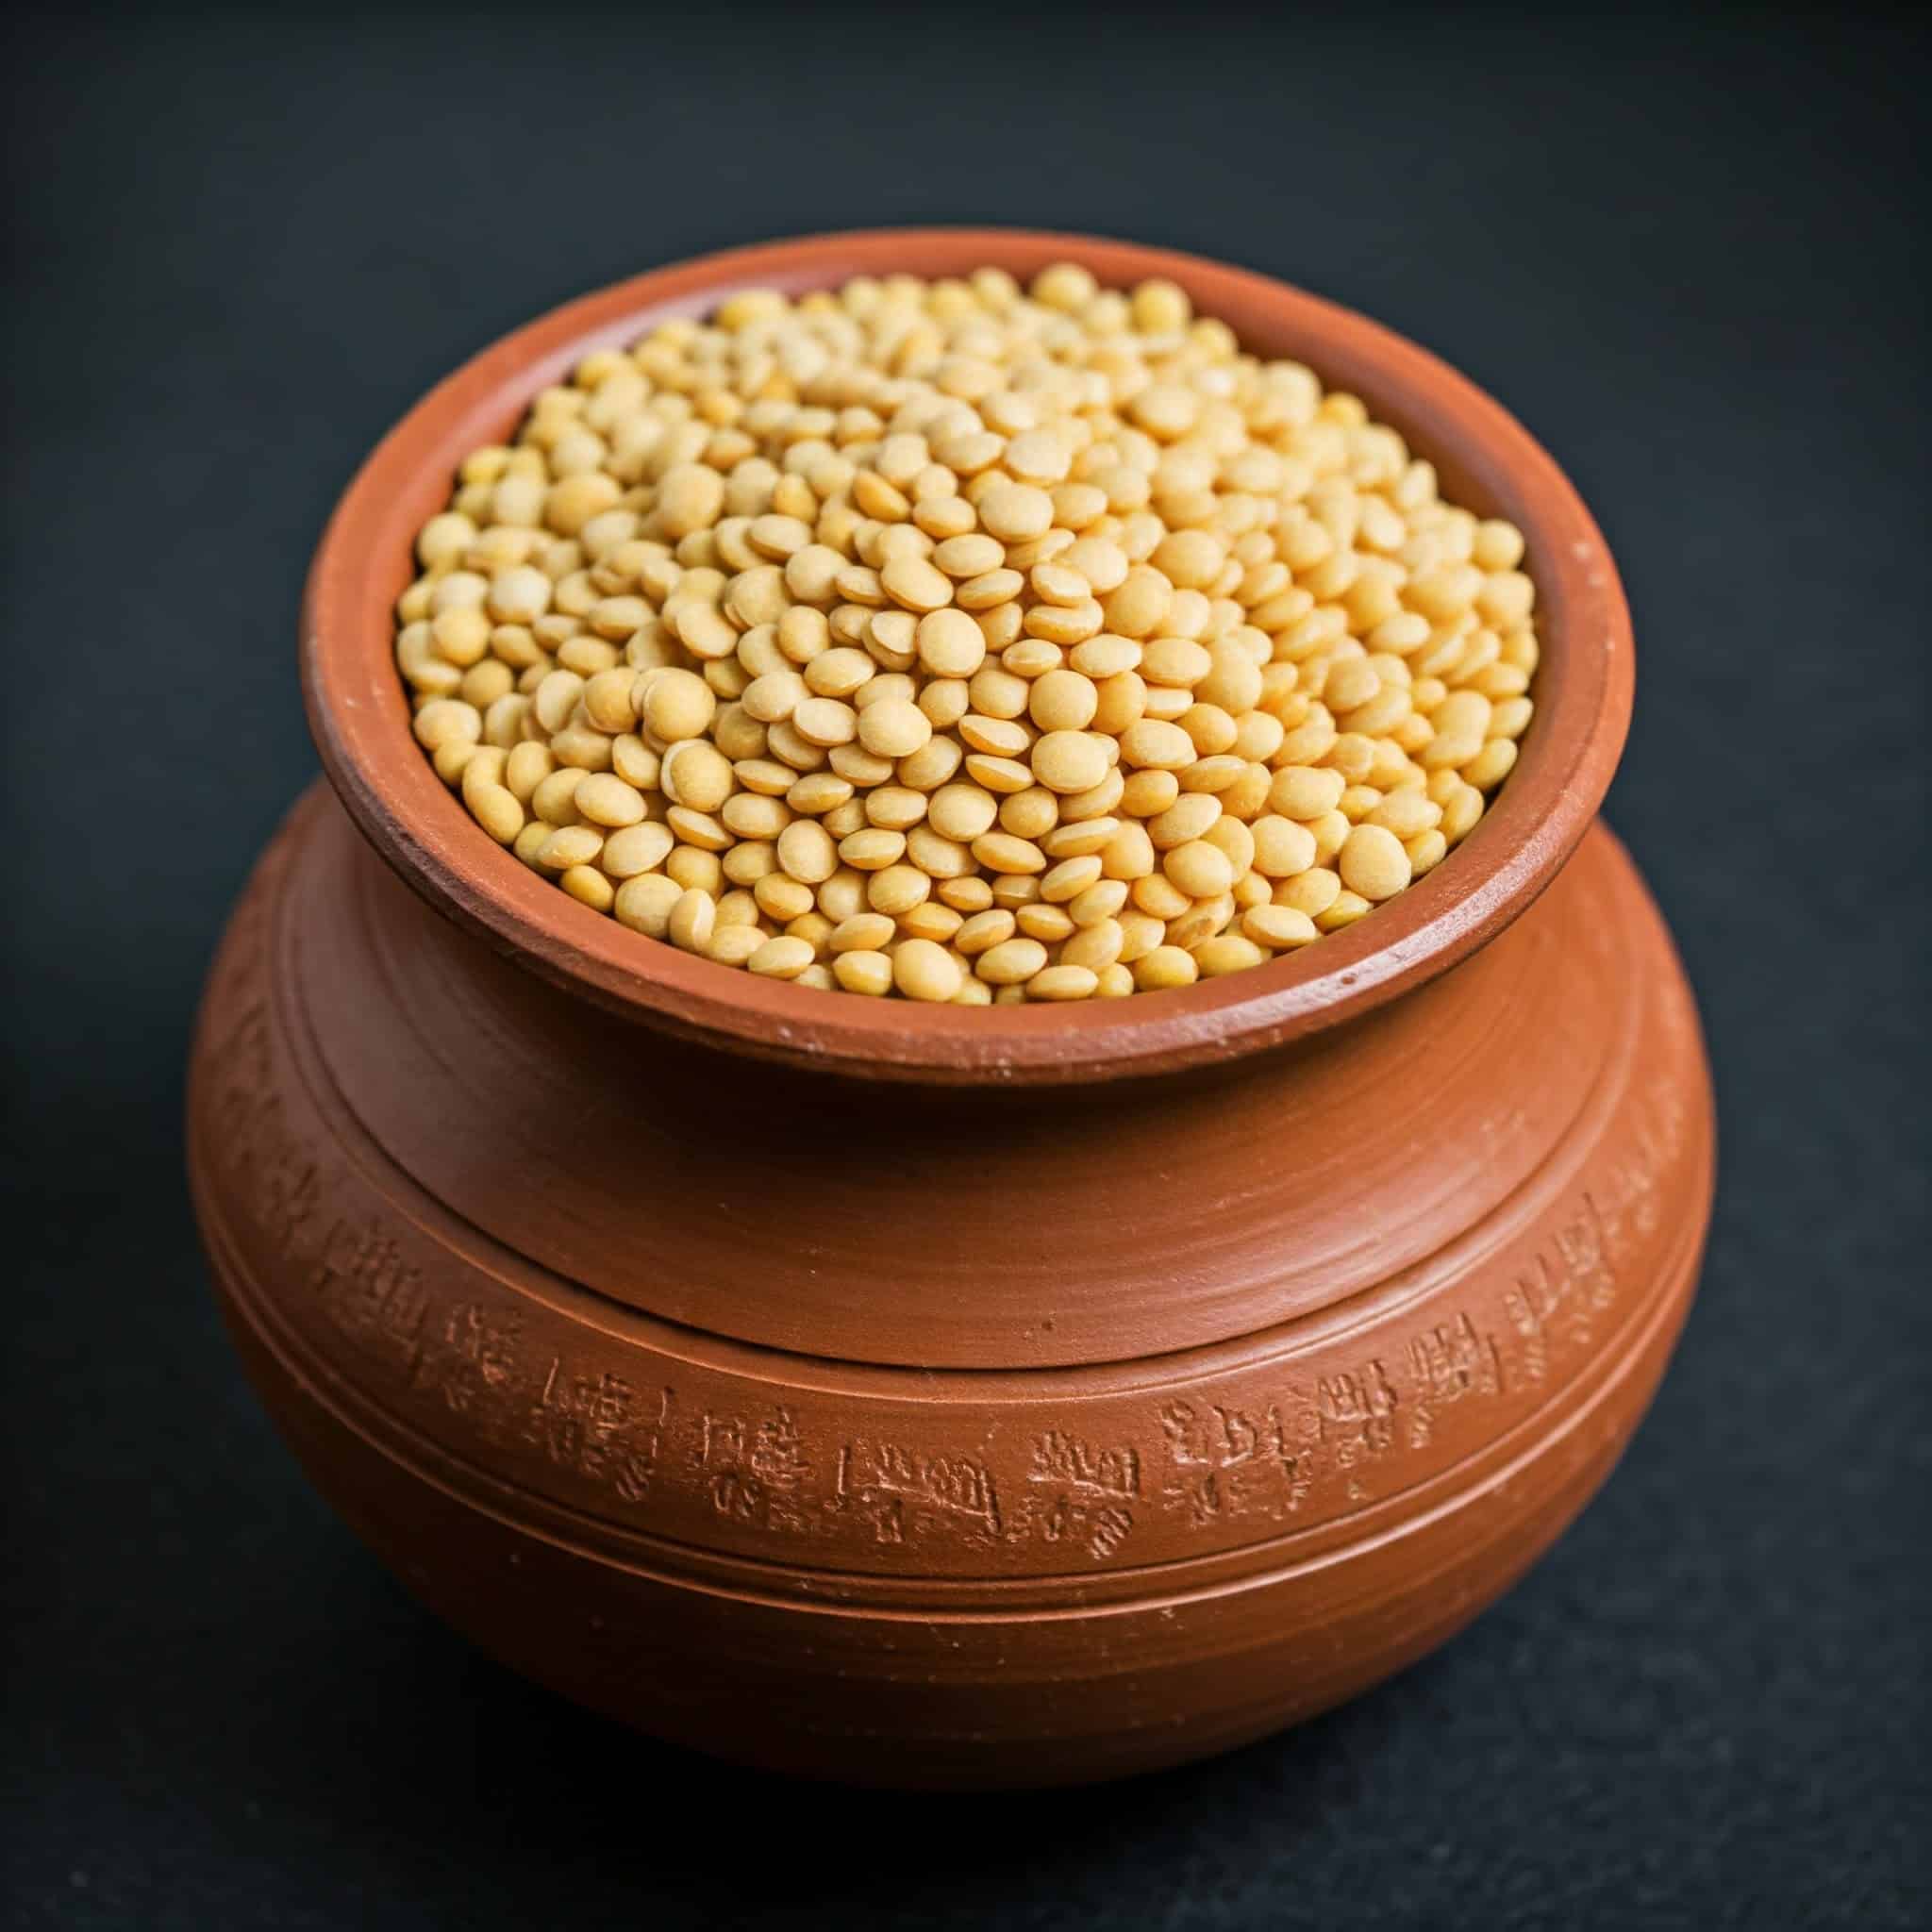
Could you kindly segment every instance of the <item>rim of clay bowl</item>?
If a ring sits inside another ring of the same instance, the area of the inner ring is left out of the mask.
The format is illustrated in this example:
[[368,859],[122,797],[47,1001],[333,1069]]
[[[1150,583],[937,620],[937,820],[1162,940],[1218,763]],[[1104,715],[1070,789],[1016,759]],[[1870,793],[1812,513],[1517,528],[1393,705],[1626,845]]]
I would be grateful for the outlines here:
[[[1433,977],[1494,937],[1548,886],[1593,821],[1624,744],[1632,696],[1633,645],[1626,602],[1601,532],[1556,462],[1501,406],[1431,353],[1357,313],[1263,275],[1190,255],[1081,234],[964,227],[834,232],[727,251],[656,270],[565,304],[486,349],[425,395],[378,444],[338,504],[309,571],[301,626],[301,671],[310,724],[327,774],[352,817],[392,868],[440,909],[549,980],[658,1027],[741,1053],[865,1077],[958,1085],[1069,1084],[1172,1072],[1274,1045],[1355,1017]],[[767,980],[680,952],[582,906],[490,840],[439,778],[408,730],[408,710],[393,658],[393,602],[413,575],[413,534],[447,499],[458,464],[474,446],[508,436],[536,393],[595,347],[625,343],[666,317],[705,313],[734,290],[771,286],[796,294],[864,274],[960,275],[991,263],[1025,279],[1051,261],[1081,260],[1108,287],[1166,275],[1188,291],[1199,312],[1226,321],[1247,350],[1306,361],[1327,387],[1352,391],[1437,466],[1446,496],[1524,529],[1542,644],[1534,717],[1517,765],[1476,828],[1435,871],[1354,925],[1262,966],[1180,990],[1074,1004],[969,1008],[875,999]]]

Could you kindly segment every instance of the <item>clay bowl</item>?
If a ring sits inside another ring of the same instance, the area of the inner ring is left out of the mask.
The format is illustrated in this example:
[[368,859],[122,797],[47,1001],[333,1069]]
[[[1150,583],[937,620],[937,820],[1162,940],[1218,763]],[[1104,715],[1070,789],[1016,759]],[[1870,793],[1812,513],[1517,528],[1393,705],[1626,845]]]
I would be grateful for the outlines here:
[[[1019,1786],[1119,1775],[1230,1747],[1346,1698],[1441,1643],[1545,1550],[1610,1469],[1654,1391],[1692,1291],[1711,1193],[1711,1096],[1692,1004],[1667,935],[1629,860],[1594,818],[1624,735],[1633,670],[1628,614],[1599,531],[1550,458],[1495,404],[1422,349],[1323,301],[1234,268],[1104,241],[988,230],[833,235],[724,255],[648,275],[569,305],[483,353],[412,409],[350,486],[315,559],[302,630],[303,678],[326,772],[263,856],[213,968],[192,1060],[190,1163],[217,1290],[254,1382],[325,1494],[424,1601],[498,1657],[591,1706],[678,1742],[764,1766],[867,1783]],[[1031,271],[1069,255],[1113,285],[1166,274],[1259,351],[1299,357],[1405,432],[1458,500],[1525,529],[1546,640],[1536,723],[1496,807],[1460,850],[1395,903],[1295,958],[1188,991],[1069,1008],[930,1009],[761,982],[640,938],[538,880],[474,826],[411,742],[390,638],[411,541],[467,448],[510,429],[534,391],[586,352],[755,284],[804,291],[864,272]]]

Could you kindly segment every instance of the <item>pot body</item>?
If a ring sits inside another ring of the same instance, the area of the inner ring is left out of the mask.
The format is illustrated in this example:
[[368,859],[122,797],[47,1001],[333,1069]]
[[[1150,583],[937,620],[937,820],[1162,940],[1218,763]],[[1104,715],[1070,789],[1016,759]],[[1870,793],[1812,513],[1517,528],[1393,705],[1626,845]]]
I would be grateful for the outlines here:
[[218,1292],[255,1384],[323,1492],[425,1602],[497,1657],[586,1704],[680,1743],[763,1766],[872,1784],[1039,1785],[1129,1774],[1229,1747],[1338,1703],[1434,1647],[1499,1593],[1554,1540],[1611,1467],[1657,1385],[1693,1290],[1713,1177],[1709,1083],[1689,991],[1656,910],[1623,851],[1599,825],[1539,902],[1471,960],[1378,1010],[1294,1044],[1176,1076],[1022,1091],[875,1086],[693,1047],[571,997],[441,918],[390,874],[321,789],[300,803],[246,889],[209,980],[192,1062],[189,1161]]

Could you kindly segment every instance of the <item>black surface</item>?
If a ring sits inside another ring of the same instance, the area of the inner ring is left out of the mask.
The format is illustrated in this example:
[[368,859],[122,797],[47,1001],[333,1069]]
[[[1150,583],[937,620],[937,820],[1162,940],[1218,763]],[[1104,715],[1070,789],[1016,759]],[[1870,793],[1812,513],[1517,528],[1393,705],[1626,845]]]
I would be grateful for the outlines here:
[[[1052,12],[575,14],[553,6],[516,16],[165,17],[16,25],[9,58],[5,911],[8,1130],[7,1887],[15,1924],[106,1926],[1141,1927],[1905,1925],[1927,1910],[1924,1495],[1932,1475],[1924,1220],[1925,394],[1908,114],[1927,80],[1921,49],[1897,27],[1766,19],[1547,25],[1413,12],[1275,24],[1193,9],[1087,23]],[[179,1174],[180,1066],[200,972],[248,862],[312,769],[291,658],[299,573],[329,505],[361,451],[434,376],[520,319],[596,283],[710,246],[832,225],[984,218],[1112,231],[1246,261],[1360,307],[1444,353],[1513,407],[1572,470],[1622,559],[1642,645],[1639,720],[1610,812],[1655,884],[1701,993],[1720,1081],[1724,1178],[1705,1289],[1654,1415],[1605,1495],[1533,1579],[1441,1656],[1342,1713],[1217,1764],[1114,1790],[1025,1801],[857,1798],[735,1774],[609,1729],[497,1671],[420,1615],[311,1495],[257,1408],[216,1326]]]

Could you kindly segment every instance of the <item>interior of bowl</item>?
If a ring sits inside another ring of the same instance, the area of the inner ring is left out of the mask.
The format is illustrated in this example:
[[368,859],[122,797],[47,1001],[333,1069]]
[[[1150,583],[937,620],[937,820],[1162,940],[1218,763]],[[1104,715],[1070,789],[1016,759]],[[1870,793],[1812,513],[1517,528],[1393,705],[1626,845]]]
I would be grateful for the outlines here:
[[[489,347],[425,397],[381,442],[342,497],[317,554],[305,599],[301,650],[310,723],[332,783],[372,843],[430,902],[546,977],[655,1024],[745,1052],[870,1077],[980,1084],[1082,1082],[1168,1071],[1269,1045],[1359,1013],[1439,973],[1487,941],[1527,907],[1561,866],[1595,815],[1625,736],[1632,681],[1630,623],[1614,567],[1592,519],[1552,458],[1503,408],[1435,357],[1356,313],[1250,272],[1180,254],[1091,237],[992,228],[835,233],[724,253],[653,272],[568,304]],[[394,664],[394,601],[413,575],[413,533],[447,501],[457,465],[478,443],[508,438],[534,395],[597,346],[628,343],[665,317],[706,313],[733,290],[773,286],[791,294],[897,270],[935,277],[996,264],[1024,278],[1061,258],[1083,262],[1108,287],[1167,275],[1257,354],[1304,360],[1328,387],[1350,390],[1438,467],[1445,497],[1522,528],[1539,600],[1538,708],[1516,767],[1468,840],[1424,877],[1355,924],[1262,966],[1182,989],[1074,1005],[961,1008],[874,999],[758,978],[655,941],[581,906],[493,842],[441,782],[411,736],[405,690]]]

